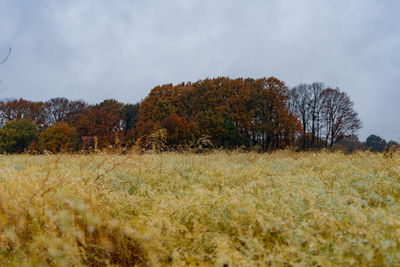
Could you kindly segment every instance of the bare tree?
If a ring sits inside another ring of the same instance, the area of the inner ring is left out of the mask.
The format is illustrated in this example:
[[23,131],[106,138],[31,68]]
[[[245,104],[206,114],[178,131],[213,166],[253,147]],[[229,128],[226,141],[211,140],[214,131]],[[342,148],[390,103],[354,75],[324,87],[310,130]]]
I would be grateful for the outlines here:
[[346,136],[354,134],[361,128],[361,122],[353,108],[354,104],[346,93],[342,92],[338,89],[325,88],[323,83],[315,82],[312,84],[301,84],[288,91],[289,99],[288,108],[301,120],[303,129],[302,144],[302,149],[332,146],[341,139]]
[[[321,94],[325,87],[323,83],[315,82],[312,84],[301,84],[291,89],[288,93],[290,98],[289,105],[290,111],[297,115],[301,121],[303,129],[302,144],[302,148],[305,149],[311,147],[319,147],[320,134],[321,130],[321,106],[322,108]],[[311,136],[311,140],[309,140],[308,136]]]
[[353,110],[354,105],[347,94],[345,92],[341,92],[338,88],[334,89],[328,88],[322,92],[322,114],[324,118],[325,124],[325,137],[326,145],[332,147],[336,142],[340,141],[343,137],[351,135],[356,133],[362,127],[362,123],[358,116],[357,112]]
[[306,149],[306,136],[309,122],[310,118],[309,105],[311,98],[308,85],[306,84],[301,84],[294,87],[288,92],[289,96],[289,110],[293,113],[297,115],[300,120],[302,124],[303,129],[302,138],[302,149]]
[[46,123],[47,125],[51,125],[57,122],[62,122],[66,120],[69,112],[69,105],[70,101],[66,98],[62,97],[57,97],[59,98],[53,98],[45,102],[44,106],[46,111]]
[[320,137],[321,125],[320,126],[321,113],[322,103],[321,98],[322,100],[321,95],[324,89],[325,89],[325,85],[323,83],[317,82],[312,83],[314,84],[309,85],[309,90],[311,94],[311,100],[309,104],[310,115],[311,123],[311,147],[319,147],[319,141],[321,139],[316,137]]
[[51,125],[57,122],[71,122],[74,116],[78,114],[85,109],[89,105],[85,102],[80,100],[71,101],[64,97],[56,97],[58,98],[53,98],[45,102],[44,105],[46,112],[46,124]]

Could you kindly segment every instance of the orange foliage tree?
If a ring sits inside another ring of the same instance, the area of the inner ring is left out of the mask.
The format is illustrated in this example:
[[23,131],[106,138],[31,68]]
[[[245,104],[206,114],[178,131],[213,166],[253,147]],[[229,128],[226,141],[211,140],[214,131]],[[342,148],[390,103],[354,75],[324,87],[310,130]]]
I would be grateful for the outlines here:
[[20,98],[21,99],[16,99],[0,101],[0,121],[3,126],[7,121],[11,121],[23,119],[27,119],[33,122],[40,128],[44,127],[45,123],[45,110],[43,102],[36,102],[30,101]]
[[54,153],[61,152],[72,151],[77,149],[78,141],[78,137],[75,129],[71,127],[67,124],[62,122],[56,122],[53,126],[49,127],[42,131],[39,137],[39,143],[42,150],[46,150]]
[[219,147],[231,148],[241,146],[251,147],[257,145],[265,150],[281,148],[293,143],[296,136],[302,127],[296,116],[288,111],[287,104],[288,97],[286,93],[287,88],[283,82],[273,77],[260,79],[232,79],[225,77],[201,80],[194,83],[183,83],[176,85],[169,84],[155,87],[141,104],[137,126],[136,133],[140,140],[146,140],[145,137],[160,129],[167,129],[167,144],[170,148],[194,143],[200,137],[205,135],[210,136],[214,146]]
[[121,132],[121,118],[117,115],[105,109],[92,106],[90,106],[77,115],[74,121],[73,126],[77,131],[80,137],[90,137],[97,138],[99,147],[105,147],[111,145],[116,145],[118,144]]

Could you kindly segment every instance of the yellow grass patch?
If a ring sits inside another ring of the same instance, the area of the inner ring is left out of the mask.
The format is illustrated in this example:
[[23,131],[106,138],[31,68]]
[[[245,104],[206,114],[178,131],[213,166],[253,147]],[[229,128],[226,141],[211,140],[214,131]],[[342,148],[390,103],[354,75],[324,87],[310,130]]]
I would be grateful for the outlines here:
[[185,265],[216,266],[360,265],[369,266],[394,265],[400,263],[400,155],[386,158],[382,155],[367,152],[351,155],[336,153],[295,153],[284,151],[271,154],[246,154],[219,152],[208,154],[109,155],[103,154],[90,155],[0,156],[0,264],[18,266],[24,265],[93,266],[117,265],[134,266]]

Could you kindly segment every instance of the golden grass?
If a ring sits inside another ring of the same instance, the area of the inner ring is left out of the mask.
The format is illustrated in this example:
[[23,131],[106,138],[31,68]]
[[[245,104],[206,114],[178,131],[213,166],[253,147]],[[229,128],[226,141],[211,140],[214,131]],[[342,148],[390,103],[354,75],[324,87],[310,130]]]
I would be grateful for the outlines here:
[[271,154],[245,154],[218,152],[210,154],[108,155],[86,155],[0,156],[0,265],[20,266],[53,265],[59,266],[108,265],[170,266],[194,265],[207,266],[291,266],[316,265],[325,266],[336,265],[391,266],[400,264],[400,155],[389,158],[368,152],[351,155],[336,153],[295,153],[284,151]]

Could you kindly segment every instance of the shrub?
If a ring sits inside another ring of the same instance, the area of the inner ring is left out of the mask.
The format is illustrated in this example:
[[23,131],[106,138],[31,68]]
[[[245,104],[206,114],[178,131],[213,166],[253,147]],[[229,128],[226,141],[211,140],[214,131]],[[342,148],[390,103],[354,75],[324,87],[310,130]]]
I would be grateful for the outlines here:
[[25,119],[19,119],[21,120],[9,121],[0,129],[0,149],[2,152],[13,153],[19,153],[24,152],[26,148],[28,148],[31,143],[37,139],[37,127],[32,121]]
[[78,142],[78,137],[76,132],[74,128],[70,127],[67,123],[57,123],[52,126],[46,129],[41,133],[39,141],[40,146],[42,150],[46,150],[55,153],[74,150],[77,148]]

